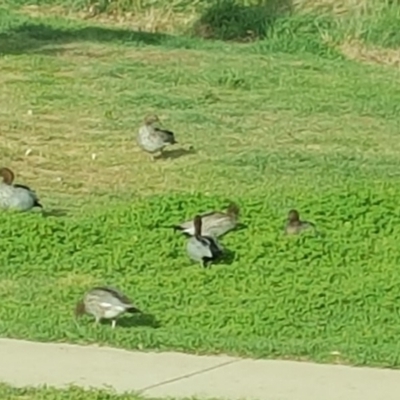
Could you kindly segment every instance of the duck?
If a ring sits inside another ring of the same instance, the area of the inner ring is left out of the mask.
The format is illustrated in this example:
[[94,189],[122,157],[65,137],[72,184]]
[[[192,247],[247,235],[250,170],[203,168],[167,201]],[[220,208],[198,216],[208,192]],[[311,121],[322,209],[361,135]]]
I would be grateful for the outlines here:
[[153,114],[145,117],[143,125],[139,129],[137,137],[137,142],[140,148],[150,154],[151,159],[154,160],[157,152],[161,154],[166,146],[176,144],[178,143],[175,138],[175,134],[171,131],[164,129],[160,128],[158,125],[160,122],[158,115]]
[[202,219],[201,215],[196,215],[194,218],[194,235],[189,238],[187,244],[186,248],[189,258],[196,262],[200,262],[202,267],[206,267],[211,263],[219,258],[223,253],[223,249],[214,236],[202,235]]
[[126,312],[131,313],[142,313],[125,294],[114,288],[107,286],[98,286],[93,288],[86,292],[82,300],[77,303],[75,309],[75,316],[79,317],[86,313],[95,317],[95,322],[96,324],[100,323],[101,319],[111,319],[112,323],[111,325],[113,330],[115,327],[117,318],[122,314]]
[[[204,213],[200,215],[202,222],[202,229],[203,235],[207,236],[220,237],[232,230],[237,226],[239,217],[240,209],[236,204],[230,203],[226,211],[225,212],[219,211],[213,211]],[[193,236],[195,233],[194,220],[190,220],[173,226],[173,230],[182,232],[186,236]]]
[[288,216],[285,228],[285,233],[290,235],[297,234],[298,234],[310,228],[315,229],[315,225],[312,223],[308,221],[304,221],[300,220],[300,215],[298,211],[294,209],[292,209],[288,212]]
[[15,176],[12,170],[6,167],[2,167],[0,170],[0,175],[4,181],[0,183],[0,208],[5,209],[12,209],[20,211],[27,211],[35,207],[43,208],[36,194],[32,189],[27,186],[19,184],[13,184],[14,178]]

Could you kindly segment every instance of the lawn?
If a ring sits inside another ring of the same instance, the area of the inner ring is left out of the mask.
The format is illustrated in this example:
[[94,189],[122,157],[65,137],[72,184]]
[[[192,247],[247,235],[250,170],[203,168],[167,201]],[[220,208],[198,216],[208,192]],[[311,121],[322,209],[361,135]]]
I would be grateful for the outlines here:
[[76,387],[67,388],[63,390],[45,387],[35,388],[14,388],[0,383],[0,392],[1,398],[9,400],[89,400],[140,400],[144,398],[131,394],[117,395],[110,391],[91,390],[93,391],[84,390]]
[[[176,350],[203,353],[225,353],[259,357],[293,358],[399,367],[400,248],[399,165],[400,72],[399,68],[347,59],[334,48],[320,54],[311,51],[282,53],[259,42],[246,44],[225,43],[161,34],[139,33],[98,23],[45,15],[33,16],[3,8],[0,12],[0,84],[1,162],[16,171],[16,182],[30,185],[37,191],[48,215],[0,213],[0,336],[37,340],[105,344],[132,349]],[[204,210],[224,208],[229,200],[239,203],[246,229],[228,234],[222,243],[235,254],[232,260],[204,270],[189,261],[185,253],[185,239],[173,231],[156,226],[173,224]],[[108,323],[96,327],[90,318],[74,321],[73,307],[84,291],[97,283],[120,287],[146,313],[141,317],[123,318],[113,331]],[[145,114],[156,111],[166,127],[174,131],[179,143],[167,158],[153,162],[135,146],[134,137]],[[297,207],[304,218],[315,222],[323,234],[319,238],[309,234],[292,239],[281,235],[288,209]],[[184,152],[192,145],[196,152]]]

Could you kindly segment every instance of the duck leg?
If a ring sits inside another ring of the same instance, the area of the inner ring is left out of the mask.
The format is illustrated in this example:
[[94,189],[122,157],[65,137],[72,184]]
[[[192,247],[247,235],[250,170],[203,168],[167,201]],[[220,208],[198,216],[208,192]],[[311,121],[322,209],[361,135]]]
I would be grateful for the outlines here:
[[114,328],[115,330],[116,324],[116,320],[114,319],[113,318],[111,326],[113,330]]
[[154,156],[154,160],[161,159],[163,158],[163,149],[161,149],[157,151],[158,152],[153,154],[155,154]]
[[150,162],[151,161],[154,161],[154,154],[153,153],[148,153]]

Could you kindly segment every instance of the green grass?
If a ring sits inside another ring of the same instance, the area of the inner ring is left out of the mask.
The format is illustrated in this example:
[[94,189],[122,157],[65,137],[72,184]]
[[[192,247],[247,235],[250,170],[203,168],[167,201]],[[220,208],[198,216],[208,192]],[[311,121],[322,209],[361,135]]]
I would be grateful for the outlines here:
[[[0,13],[0,116],[2,140],[0,147],[1,160],[17,172],[16,181],[34,186],[47,210],[67,209],[65,216],[43,218],[37,214],[0,214],[0,261],[0,335],[46,341],[94,342],[134,349],[174,349],[195,352],[217,352],[264,357],[289,357],[333,361],[332,351],[340,352],[340,362],[399,367],[398,324],[400,233],[398,153],[400,149],[399,133],[400,76],[397,69],[348,61],[341,56],[319,57],[309,53],[281,53],[262,42],[242,45],[198,40],[159,34],[141,33],[55,17],[31,17],[2,9]],[[239,202],[247,229],[226,235],[222,243],[235,253],[232,261],[203,270],[186,258],[183,238],[169,230],[151,228],[158,224],[171,224],[213,207],[223,208],[229,199]],[[123,319],[113,332],[108,323],[96,328],[89,318],[75,322],[72,313],[76,300],[93,284],[113,284],[128,294],[147,315]],[[151,163],[132,140],[145,113],[155,110],[175,133],[182,147],[193,145],[197,152]],[[287,210],[296,206],[304,218],[314,221],[325,235],[284,238],[281,233]]]
[[137,395],[129,394],[117,395],[111,391],[99,390],[85,390],[75,387],[61,390],[47,387],[33,388],[14,388],[8,385],[0,384],[0,397],[6,400],[140,400],[144,398]]

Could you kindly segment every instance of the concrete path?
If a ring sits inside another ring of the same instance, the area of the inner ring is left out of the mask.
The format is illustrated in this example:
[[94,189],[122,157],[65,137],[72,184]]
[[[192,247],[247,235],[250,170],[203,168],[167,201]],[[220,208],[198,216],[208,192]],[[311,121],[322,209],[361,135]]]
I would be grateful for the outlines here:
[[6,339],[0,339],[0,380],[15,386],[34,386],[46,384],[50,386],[61,387],[72,384],[84,387],[112,387],[118,392],[135,391],[146,396],[157,397],[171,396],[176,397],[196,396],[206,398],[277,400],[398,400],[400,395],[400,371],[364,368],[356,368],[334,365],[323,365],[301,362],[242,359],[224,356],[197,356],[178,353],[144,353],[101,347],[38,343]]

